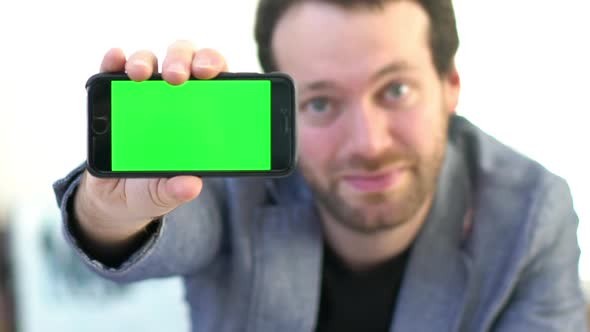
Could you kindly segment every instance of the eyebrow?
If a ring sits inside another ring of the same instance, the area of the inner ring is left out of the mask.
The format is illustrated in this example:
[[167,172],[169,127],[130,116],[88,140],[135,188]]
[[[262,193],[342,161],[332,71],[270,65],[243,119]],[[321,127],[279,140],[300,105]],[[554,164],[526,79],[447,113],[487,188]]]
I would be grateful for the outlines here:
[[395,61],[385,66],[374,74],[371,78],[371,81],[375,81],[389,74],[393,73],[406,71],[412,68],[413,67],[406,62],[404,61]]
[[329,89],[331,88],[335,88],[336,86],[333,82],[325,80],[321,81],[317,81],[307,84],[304,85],[301,89],[302,92],[312,91]]
[[[387,75],[392,73],[405,71],[412,68],[407,62],[403,61],[395,61],[380,69],[376,73],[371,76],[370,81],[376,81]],[[316,81],[306,84],[301,87],[301,91],[303,92],[336,88],[336,84],[334,82],[327,80],[319,80],[321,81]]]

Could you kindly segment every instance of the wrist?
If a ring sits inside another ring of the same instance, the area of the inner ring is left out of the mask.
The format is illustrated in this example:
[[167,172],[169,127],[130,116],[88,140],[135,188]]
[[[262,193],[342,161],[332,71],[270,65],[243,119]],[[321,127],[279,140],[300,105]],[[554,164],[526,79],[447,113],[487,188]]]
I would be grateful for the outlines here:
[[84,237],[106,244],[115,244],[127,241],[143,230],[152,220],[145,220],[133,221],[120,219],[109,213],[107,209],[102,209],[92,200],[85,194],[84,189],[80,187],[74,197],[73,202],[73,219],[77,222],[79,230]]

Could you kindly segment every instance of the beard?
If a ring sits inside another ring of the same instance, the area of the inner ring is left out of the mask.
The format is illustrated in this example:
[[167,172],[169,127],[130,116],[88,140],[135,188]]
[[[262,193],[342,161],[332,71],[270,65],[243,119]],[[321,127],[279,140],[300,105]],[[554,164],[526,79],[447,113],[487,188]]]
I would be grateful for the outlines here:
[[[448,121],[445,121],[440,131],[434,135],[435,147],[431,154],[421,156],[415,152],[409,152],[401,153],[393,151],[387,151],[377,157],[369,159],[360,155],[352,155],[346,160],[336,160],[327,166],[328,173],[323,178],[328,180],[326,184],[302,159],[299,166],[301,173],[306,180],[312,191],[319,209],[327,214],[338,223],[352,231],[365,234],[373,234],[397,227],[412,219],[434,194],[437,187],[438,179],[445,155],[447,136]],[[392,165],[404,165],[404,172],[392,189],[387,191],[358,194],[351,197],[342,192],[343,180],[337,176],[343,172],[372,172],[384,169]]]

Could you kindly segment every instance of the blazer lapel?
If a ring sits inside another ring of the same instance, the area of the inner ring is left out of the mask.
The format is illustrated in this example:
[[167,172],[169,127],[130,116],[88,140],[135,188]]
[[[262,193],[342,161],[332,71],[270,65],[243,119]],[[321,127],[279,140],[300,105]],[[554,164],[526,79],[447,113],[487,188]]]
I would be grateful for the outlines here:
[[[254,232],[254,262],[255,266],[253,290],[254,298],[251,312],[249,331],[313,331],[317,315],[321,282],[322,234],[320,222],[311,200],[291,197],[285,194],[285,188],[274,187],[269,189],[273,193],[278,204],[259,208],[256,228]],[[286,190],[302,188],[292,184]]]
[[457,331],[461,329],[460,324],[469,285],[471,262],[469,255],[464,251],[463,240],[467,227],[470,223],[470,197],[471,187],[465,162],[454,146],[449,143],[439,182],[431,211],[413,246],[398,298],[391,331]]

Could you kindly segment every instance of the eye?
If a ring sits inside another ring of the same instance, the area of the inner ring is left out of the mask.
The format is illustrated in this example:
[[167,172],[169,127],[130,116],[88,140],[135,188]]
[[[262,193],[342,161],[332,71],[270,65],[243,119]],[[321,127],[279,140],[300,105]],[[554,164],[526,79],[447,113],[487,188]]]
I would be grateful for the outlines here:
[[310,99],[302,104],[300,107],[300,115],[302,122],[314,126],[319,126],[321,127],[330,125],[335,119],[337,119],[340,113],[339,106],[336,99],[328,97],[316,97]]
[[324,97],[319,97],[312,99],[305,104],[303,108],[304,111],[308,111],[309,112],[318,114],[327,113],[330,111],[331,105],[330,101],[328,98]]
[[387,101],[396,101],[401,99],[409,93],[409,87],[407,84],[399,83],[393,83],[386,88],[384,92],[384,99]]

